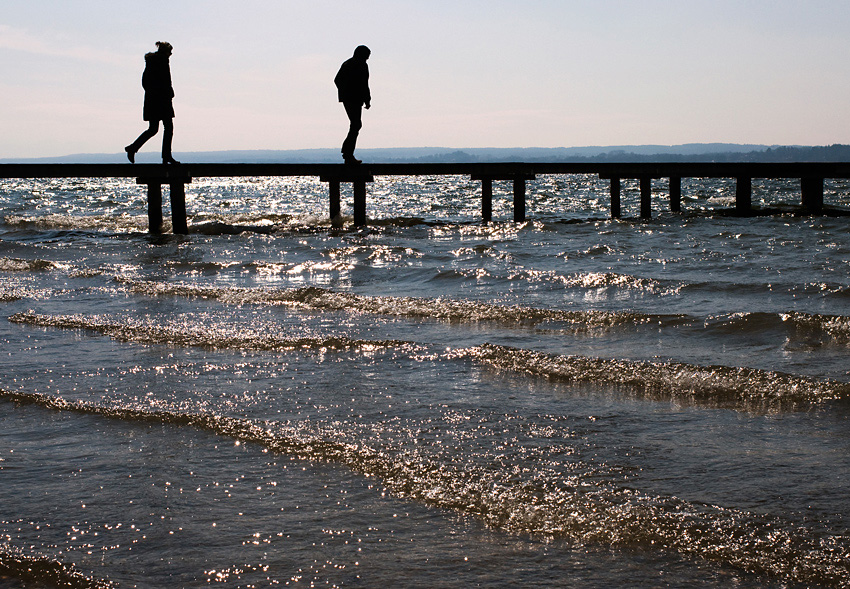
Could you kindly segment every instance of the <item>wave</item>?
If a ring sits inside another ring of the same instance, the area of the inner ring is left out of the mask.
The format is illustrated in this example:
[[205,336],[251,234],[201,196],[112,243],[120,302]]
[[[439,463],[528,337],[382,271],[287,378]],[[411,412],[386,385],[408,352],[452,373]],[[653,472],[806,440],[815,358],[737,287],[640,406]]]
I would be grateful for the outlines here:
[[[340,228],[351,222],[352,217],[344,215],[332,220],[325,215],[305,214],[298,215],[278,214],[248,214],[214,215],[200,213],[190,216],[189,232],[194,234],[213,235],[235,235],[243,233],[271,234],[284,231],[326,231],[332,228]],[[51,231],[103,231],[119,233],[148,231],[148,219],[146,215],[119,214],[115,215],[79,215],[55,213],[40,216],[28,215],[7,215],[4,219],[5,224],[12,229]],[[426,223],[422,217],[391,217],[371,220],[370,227],[410,227]],[[163,232],[171,231],[170,219],[166,215],[163,220]]]
[[467,268],[446,270],[437,277],[444,280],[454,278],[471,279],[478,280],[482,278],[500,278],[508,281],[532,284],[537,283],[545,283],[552,284],[569,289],[585,289],[589,290],[612,289],[618,289],[632,291],[641,291],[660,296],[669,296],[678,294],[686,285],[681,283],[612,272],[583,272],[565,275],[559,272],[551,270],[523,270],[500,276],[482,268]]
[[139,320],[111,321],[95,316],[40,315],[29,311],[12,315],[8,321],[29,326],[89,330],[121,341],[143,344],[278,352],[299,350],[371,352],[380,349],[394,349],[415,357],[423,354],[435,361],[468,360],[498,369],[546,378],[556,381],[618,388],[618,394],[656,400],[665,400],[750,411],[787,410],[850,397],[850,384],[746,367],[704,366],[674,362],[655,362],[556,355],[492,344],[451,350],[433,355],[421,344],[396,340],[358,340],[339,336],[323,337],[281,338],[261,334],[250,328],[232,332],[201,325],[153,325]]
[[[121,232],[146,232],[148,228],[148,219],[146,215],[129,215],[125,214],[111,215],[76,215],[55,213],[39,216],[9,215],[4,218],[5,224],[12,228],[62,231],[75,230]],[[166,219],[164,223],[164,230],[170,230],[170,222]]]
[[276,227],[269,225],[243,225],[226,223],[218,221],[207,221],[209,222],[193,223],[189,228],[189,232],[206,235],[236,235],[248,232],[253,233],[270,234],[276,232]]
[[684,283],[677,289],[677,293],[696,291],[704,291],[715,294],[726,292],[733,296],[751,295],[766,296],[780,292],[792,295],[796,297],[817,298],[843,298],[850,295],[850,286],[839,283],[816,282],[804,283],[784,283],[780,284],[763,282],[735,282],[716,280],[712,281],[699,281]]
[[289,223],[298,218],[290,214],[278,214],[265,212],[249,213],[234,213],[228,214],[204,212],[200,212],[192,216],[201,224],[206,223],[220,223],[230,225],[243,225],[267,227],[275,225],[284,225]]
[[0,286],[0,302],[12,302],[21,300],[28,297],[29,292],[24,289],[18,288],[9,288],[4,286]]
[[759,312],[748,313],[741,312],[732,314],[707,317],[702,324],[706,331],[721,334],[759,334],[769,332],[781,332],[783,337],[789,342],[786,346],[801,341],[809,345],[850,345],[850,317],[838,315],[825,315],[800,312],[781,312],[777,313]]
[[788,323],[798,330],[806,334],[813,334],[818,335],[825,334],[829,336],[833,341],[841,343],[850,343],[850,317],[845,316],[810,314],[800,312],[780,313],[781,320]]
[[206,326],[161,326],[146,324],[140,321],[114,322],[95,316],[41,315],[30,312],[24,312],[9,316],[9,322],[33,326],[66,329],[82,329],[105,335],[119,341],[173,346],[265,351],[318,350],[360,350],[369,351],[382,348],[404,348],[415,349],[415,344],[392,340],[356,340],[343,337],[305,338],[282,338],[259,334],[252,330],[236,333],[212,329]]
[[[308,309],[361,312],[385,315],[440,319],[455,322],[490,322],[577,333],[620,326],[656,325],[661,327],[700,326],[708,332],[724,333],[745,331],[753,334],[782,330],[791,338],[820,339],[823,343],[850,344],[850,316],[812,314],[800,312],[768,312],[736,313],[708,317],[703,319],[681,314],[654,314],[629,311],[573,311],[499,305],[483,302],[442,298],[433,299],[408,297],[371,296],[334,291],[318,287],[288,289],[212,287],[175,283],[149,282],[117,277],[117,281],[126,284],[131,292],[151,296],[183,296],[217,300],[227,304],[273,304]],[[260,271],[272,271],[265,265],[256,265]]]
[[820,380],[789,374],[741,367],[703,366],[672,362],[648,362],[555,355],[489,344],[477,347],[455,350],[449,356],[457,358],[465,358],[497,368],[572,383],[589,383],[627,387],[636,394],[647,398],[695,402],[704,405],[763,410],[770,406],[802,403],[809,404],[841,399],[850,396],[850,384],[827,380]]
[[[342,228],[353,221],[353,217],[344,214],[332,219],[325,214],[315,214],[306,213],[297,215],[281,214],[198,215],[193,217],[189,232],[210,235],[228,235],[246,232],[268,234],[283,232],[302,232],[325,231]],[[395,217],[371,219],[368,225],[373,228],[388,227],[398,227],[405,228],[429,223],[420,217]],[[356,232],[362,228],[353,228]]]
[[[550,468],[547,456],[564,446],[563,436],[538,432],[535,439],[541,462],[526,451],[515,457],[502,456],[499,461],[479,461],[437,441],[429,448],[426,440],[412,446],[406,442],[419,435],[408,431],[406,436],[364,436],[359,430],[346,431],[347,423],[328,423],[265,421],[213,414],[103,406],[36,393],[0,391],[1,400],[130,421],[156,422],[195,427],[303,459],[342,464],[363,475],[379,477],[390,491],[401,497],[476,517],[490,526],[510,532],[565,539],[576,544],[673,551],[687,557],[710,560],[804,584],[847,584],[850,580],[850,539],[808,523],[803,525],[775,517],[740,510],[685,501],[675,497],[653,496],[601,480],[593,468],[583,474],[578,467],[567,472]],[[510,459],[523,462],[513,469]]]
[[609,272],[587,272],[564,276],[555,275],[554,280],[561,282],[567,287],[593,289],[613,287],[632,290],[640,290],[659,295],[674,295],[679,293],[683,286],[682,284],[666,285],[661,281],[655,279]]
[[[287,289],[198,286],[191,284],[142,281],[115,275],[114,280],[127,286],[129,291],[148,296],[175,296],[211,299],[234,305],[251,304],[285,305],[296,308],[355,312],[472,323],[487,322],[573,333],[582,333],[604,329],[652,324],[662,327],[700,326],[708,333],[748,332],[754,334],[782,330],[790,340],[802,339],[809,343],[850,345],[850,316],[824,315],[799,312],[755,312],[713,316],[702,319],[680,314],[655,314],[630,311],[562,310],[500,305],[484,302],[443,298],[434,299],[409,297],[369,296],[314,287]],[[0,258],[0,270],[40,272],[55,269],[67,269],[72,276],[88,276],[105,273],[102,268],[85,272],[47,261]],[[8,302],[32,296],[19,289],[0,289],[0,301]],[[620,283],[619,275],[600,275],[595,278],[581,279],[582,285]],[[242,266],[263,273],[278,273],[285,270],[272,265],[250,262]],[[199,266],[207,270],[214,270],[233,265],[217,263],[206,263]]]
[[0,271],[11,272],[28,272],[47,271],[59,267],[56,263],[45,260],[35,259],[37,260],[30,260],[15,258],[0,258]]
[[[449,351],[436,359],[468,359],[497,368],[568,382],[625,387],[625,393],[651,398],[756,410],[825,402],[850,397],[850,384],[751,368],[723,366],[704,366],[668,361],[653,362],[554,355],[536,351],[487,344],[477,347]],[[251,304],[276,304],[308,309],[337,310],[467,322],[488,321],[578,333],[624,325],[655,324],[680,325],[694,321],[684,316],[659,316],[625,312],[565,311],[495,305],[473,301],[400,297],[372,297],[317,288],[280,289],[217,287],[116,279],[128,285],[130,291],[150,296],[177,296],[207,298],[234,305]],[[160,325],[139,319],[115,321],[96,316],[72,315],[43,315],[28,311],[8,317],[14,323],[63,329],[87,329],[120,341],[174,346],[266,351],[317,350],[371,350],[392,348],[412,354],[423,349],[423,345],[399,340],[365,340],[336,336],[291,338],[262,334],[251,328],[232,330],[188,323]],[[721,333],[732,330],[762,331],[787,328],[843,343],[850,342],[850,317],[797,313],[739,313],[706,320],[704,328]],[[8,292],[9,301],[21,298],[20,293]]]
[[78,571],[74,567],[42,555],[27,553],[4,542],[0,542],[0,581],[5,576],[12,577],[27,584],[34,583],[34,586],[42,587],[46,585],[76,589],[106,589],[116,586],[112,583],[86,575]]
[[47,300],[56,295],[59,291],[47,288],[34,288],[26,286],[18,286],[7,284],[0,284],[0,302],[13,302],[26,299],[39,300]]
[[[149,222],[147,216],[137,215],[92,215],[86,216],[55,213],[41,216],[8,215],[5,219],[5,224],[14,229],[31,229],[51,231],[105,231],[118,233],[125,232],[148,232]],[[249,218],[239,215],[235,215],[230,218],[207,219],[192,223],[189,228],[191,233],[210,235],[231,235],[245,232],[264,233],[272,233],[278,229],[277,225],[266,222],[272,220],[282,220],[273,215],[271,219],[262,216],[258,218]],[[163,220],[163,231],[170,231],[170,220],[165,216]],[[291,224],[288,215],[283,221]]]
[[[611,311],[591,310],[573,311],[499,305],[479,301],[442,298],[433,299],[409,297],[367,296],[315,287],[288,289],[213,287],[174,283],[148,282],[116,277],[119,282],[126,284],[131,292],[151,296],[177,296],[210,299],[233,305],[250,304],[286,305],[297,308],[357,312],[417,318],[429,318],[454,322],[491,322],[509,325],[577,333],[649,324],[664,327],[699,325],[707,331],[721,333],[748,331],[754,334],[792,328],[790,337],[811,339],[816,338],[834,344],[850,344],[850,317],[844,316],[809,314],[798,312],[766,313],[735,313],[698,320],[694,317],[678,314],[653,314],[630,311]],[[261,271],[271,271],[267,267],[257,265]]]
[[84,278],[97,276],[114,272],[114,268],[107,265],[103,267],[95,268],[80,267],[68,262],[55,262],[39,259],[32,260],[16,258],[0,258],[0,272],[29,273],[36,273],[56,271],[64,274],[72,278]]
[[688,321],[687,317],[679,315],[657,315],[628,312],[552,310],[518,306],[506,306],[467,300],[440,298],[433,299],[408,297],[369,296],[333,291],[317,287],[308,287],[293,289],[242,288],[232,287],[211,287],[183,284],[137,281],[120,278],[120,282],[125,283],[132,292],[152,296],[178,296],[211,299],[234,305],[249,304],[275,304],[307,309],[362,312],[384,315],[439,319],[457,322],[494,322],[516,325],[534,326],[543,324],[556,325],[561,329],[577,332],[598,328],[652,323],[677,324]]

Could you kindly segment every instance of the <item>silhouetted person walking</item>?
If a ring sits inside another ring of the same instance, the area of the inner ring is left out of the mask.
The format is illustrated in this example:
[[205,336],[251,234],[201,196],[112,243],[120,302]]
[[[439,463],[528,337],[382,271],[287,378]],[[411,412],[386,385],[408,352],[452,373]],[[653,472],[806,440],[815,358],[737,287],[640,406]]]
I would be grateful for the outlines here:
[[133,143],[125,148],[129,161],[134,164],[135,155],[146,141],[155,135],[158,131],[159,121],[163,122],[162,164],[179,164],[172,156],[171,150],[173,133],[173,117],[175,116],[172,103],[174,92],[172,86],[169,61],[172,51],[172,45],[167,42],[156,42],[158,51],[145,54],[146,65],[142,78],[142,85],[145,91],[143,114],[143,119],[149,122],[149,128],[142,133]]
[[362,107],[370,109],[371,97],[368,83],[369,77],[369,71],[367,61],[371,53],[368,47],[360,45],[356,48],[352,57],[343,63],[334,79],[335,84],[338,90],[338,100],[342,102],[350,122],[350,128],[341,150],[344,161],[348,164],[358,164],[362,162],[354,158],[354,152],[358,135],[362,125]]

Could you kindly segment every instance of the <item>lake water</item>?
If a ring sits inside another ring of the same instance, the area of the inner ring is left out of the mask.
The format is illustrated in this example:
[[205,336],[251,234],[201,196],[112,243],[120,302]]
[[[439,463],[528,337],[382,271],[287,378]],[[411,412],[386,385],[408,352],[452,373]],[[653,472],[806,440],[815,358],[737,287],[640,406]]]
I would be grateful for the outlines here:
[[[666,182],[655,184],[655,218],[639,221],[637,185],[624,183],[623,220],[608,220],[608,183],[591,176],[548,176],[529,183],[528,223],[512,223],[509,183],[495,183],[494,223],[480,223],[479,184],[462,177],[380,178],[368,188],[368,228],[351,228],[351,193],[343,191],[345,222],[340,228],[327,221],[327,187],[315,179],[197,179],[187,187],[190,235],[147,235],[146,194],[131,180],[6,180],[0,189],[0,587],[246,587],[373,587],[850,586],[850,235],[847,218],[785,215],[739,218],[718,213],[734,204],[734,181],[684,180],[683,214],[663,213]],[[781,207],[799,203],[799,181],[755,181],[753,204]],[[850,183],[826,182],[826,205],[850,207]]]

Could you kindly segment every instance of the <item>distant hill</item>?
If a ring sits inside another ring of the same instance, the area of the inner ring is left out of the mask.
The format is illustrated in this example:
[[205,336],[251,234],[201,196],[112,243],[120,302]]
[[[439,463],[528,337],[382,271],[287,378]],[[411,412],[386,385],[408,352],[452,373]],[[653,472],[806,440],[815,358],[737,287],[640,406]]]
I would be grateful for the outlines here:
[[[518,161],[553,162],[735,162],[850,161],[850,145],[810,146],[772,146],[749,144],[712,143],[704,144],[694,143],[678,145],[594,146],[562,148],[449,148],[436,147],[360,149],[357,154],[365,161],[374,163],[385,162],[495,162]],[[175,153],[177,159],[189,163],[342,163],[338,148],[296,150],[243,150]],[[127,161],[124,152],[113,154],[82,154],[45,158],[14,158],[0,159],[0,163],[122,163]],[[139,153],[136,158],[139,163],[155,163],[159,161],[157,152]]]

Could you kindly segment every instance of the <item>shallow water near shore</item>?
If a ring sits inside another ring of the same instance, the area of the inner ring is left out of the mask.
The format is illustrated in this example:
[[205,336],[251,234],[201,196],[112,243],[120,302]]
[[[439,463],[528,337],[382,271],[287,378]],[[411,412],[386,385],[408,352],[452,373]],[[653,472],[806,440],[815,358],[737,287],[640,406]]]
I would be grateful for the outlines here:
[[[850,235],[847,218],[782,215],[739,219],[718,213],[732,202],[734,183],[711,180],[683,181],[685,214],[664,213],[664,183],[655,186],[656,218],[638,221],[636,187],[624,182],[624,220],[607,219],[607,183],[590,176],[551,176],[529,182],[528,223],[510,223],[509,184],[495,183],[494,223],[479,223],[478,184],[463,178],[382,178],[369,187],[369,228],[354,229],[348,216],[341,228],[327,220],[327,187],[310,179],[197,180],[186,187],[191,234],[148,236],[144,189],[126,180],[4,181],[0,186],[0,483],[0,587],[75,586],[446,586],[850,586],[850,502],[846,492],[850,470]],[[754,204],[782,208],[799,201],[799,182],[766,181],[753,183]],[[826,183],[827,206],[850,206],[850,184]]]

